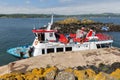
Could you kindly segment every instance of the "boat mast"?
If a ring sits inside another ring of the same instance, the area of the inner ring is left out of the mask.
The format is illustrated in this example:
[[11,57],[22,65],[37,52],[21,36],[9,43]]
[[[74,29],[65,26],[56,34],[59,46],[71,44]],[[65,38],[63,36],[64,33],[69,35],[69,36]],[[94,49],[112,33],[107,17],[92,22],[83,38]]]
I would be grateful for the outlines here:
[[50,30],[53,23],[53,13],[51,17],[51,22],[49,23],[48,24],[47,30]]

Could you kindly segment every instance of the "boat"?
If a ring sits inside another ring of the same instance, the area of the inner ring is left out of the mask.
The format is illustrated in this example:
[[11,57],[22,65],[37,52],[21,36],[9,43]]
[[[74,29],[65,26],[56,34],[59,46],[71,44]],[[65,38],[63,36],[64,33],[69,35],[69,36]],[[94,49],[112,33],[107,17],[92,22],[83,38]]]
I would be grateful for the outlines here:
[[[109,48],[113,46],[112,45],[113,41],[111,36],[104,34],[100,33],[96,33],[91,29],[85,34],[82,33],[86,32],[82,29],[81,30],[77,30],[75,34],[71,33],[69,35],[65,36],[64,34],[60,34],[58,30],[52,30],[51,27],[53,24],[53,17],[52,15],[51,21],[48,25],[46,29],[35,29],[35,28],[31,31],[34,33],[35,37],[35,38],[32,44],[28,46],[24,46],[12,48],[8,49],[7,52],[12,55],[16,57],[21,57],[26,58],[30,57],[35,56],[46,54],[53,53],[62,52],[73,51],[88,50],[92,49],[107,48],[105,47]],[[81,36],[82,35],[82,38]]]

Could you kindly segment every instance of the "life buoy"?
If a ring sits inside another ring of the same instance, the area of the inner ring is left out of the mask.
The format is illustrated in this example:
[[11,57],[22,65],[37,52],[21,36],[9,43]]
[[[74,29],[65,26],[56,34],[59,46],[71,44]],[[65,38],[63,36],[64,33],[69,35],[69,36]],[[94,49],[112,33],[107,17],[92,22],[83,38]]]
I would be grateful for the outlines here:
[[37,45],[38,43],[38,41],[34,41],[36,42],[33,44]]

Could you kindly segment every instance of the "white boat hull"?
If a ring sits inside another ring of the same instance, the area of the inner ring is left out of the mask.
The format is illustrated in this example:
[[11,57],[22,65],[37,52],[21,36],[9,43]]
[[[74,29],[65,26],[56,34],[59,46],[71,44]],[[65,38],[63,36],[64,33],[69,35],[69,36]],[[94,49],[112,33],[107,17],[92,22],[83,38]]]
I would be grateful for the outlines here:
[[[44,54],[53,53],[61,52],[72,51],[77,51],[84,50],[95,49],[99,48],[97,47],[98,43],[100,45],[104,45],[102,44],[106,45],[103,47],[111,47],[111,45],[113,41],[114,40],[107,40],[105,41],[95,41],[91,42],[77,43],[72,43],[66,44],[54,42],[40,43],[38,43],[38,44],[34,46],[34,49],[33,56],[36,56]],[[107,46],[108,43],[109,46]],[[103,46],[99,47],[102,48],[102,47]]]

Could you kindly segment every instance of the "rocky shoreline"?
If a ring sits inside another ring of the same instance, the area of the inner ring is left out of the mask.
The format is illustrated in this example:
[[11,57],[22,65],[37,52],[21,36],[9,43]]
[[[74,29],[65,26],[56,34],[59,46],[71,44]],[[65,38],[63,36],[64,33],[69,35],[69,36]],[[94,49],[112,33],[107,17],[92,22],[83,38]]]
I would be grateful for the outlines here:
[[[114,48],[106,48],[94,50],[79,51],[65,52],[55,54],[55,53],[48,54],[34,57],[17,61],[11,63],[7,65],[3,66],[0,67],[0,75],[6,74],[9,73],[11,74],[7,75],[8,76],[12,74],[13,73],[17,73],[15,72],[20,73],[25,73],[34,69],[38,68],[38,69],[42,67],[42,68],[46,68],[49,64],[51,66],[55,66],[61,71],[62,69],[62,71],[69,68],[72,68],[73,71],[75,69],[79,70],[83,70],[92,69],[93,71],[96,75],[96,76],[99,75],[105,74],[110,76],[111,75],[116,75],[118,74],[119,79],[120,77],[120,69],[119,71],[120,67],[120,49],[118,48],[112,47]],[[14,65],[10,68],[8,67],[10,67],[12,63],[14,63]],[[114,80],[112,79],[107,79],[110,80]],[[97,79],[95,80],[99,80],[101,79]],[[46,76],[45,74],[44,78]],[[45,80],[43,79],[42,79],[40,80]],[[105,73],[100,73],[103,72]],[[13,72],[11,73],[9,72]],[[84,78],[83,80],[85,80]],[[105,80],[107,80],[106,78]],[[116,78],[115,80],[117,80]]]
[[120,25],[112,23],[105,23],[97,22],[90,20],[87,19],[79,20],[76,18],[67,18],[67,19],[60,21],[54,22],[53,26],[52,24],[52,29],[56,29],[57,28],[61,34],[62,33],[66,34],[69,33],[75,33],[77,29],[80,29],[81,27],[85,27],[87,32],[90,28],[95,28],[93,29],[97,32],[104,32],[104,30],[102,30],[102,26],[103,28],[104,26],[110,28],[106,31],[117,32],[119,32],[120,30]]

